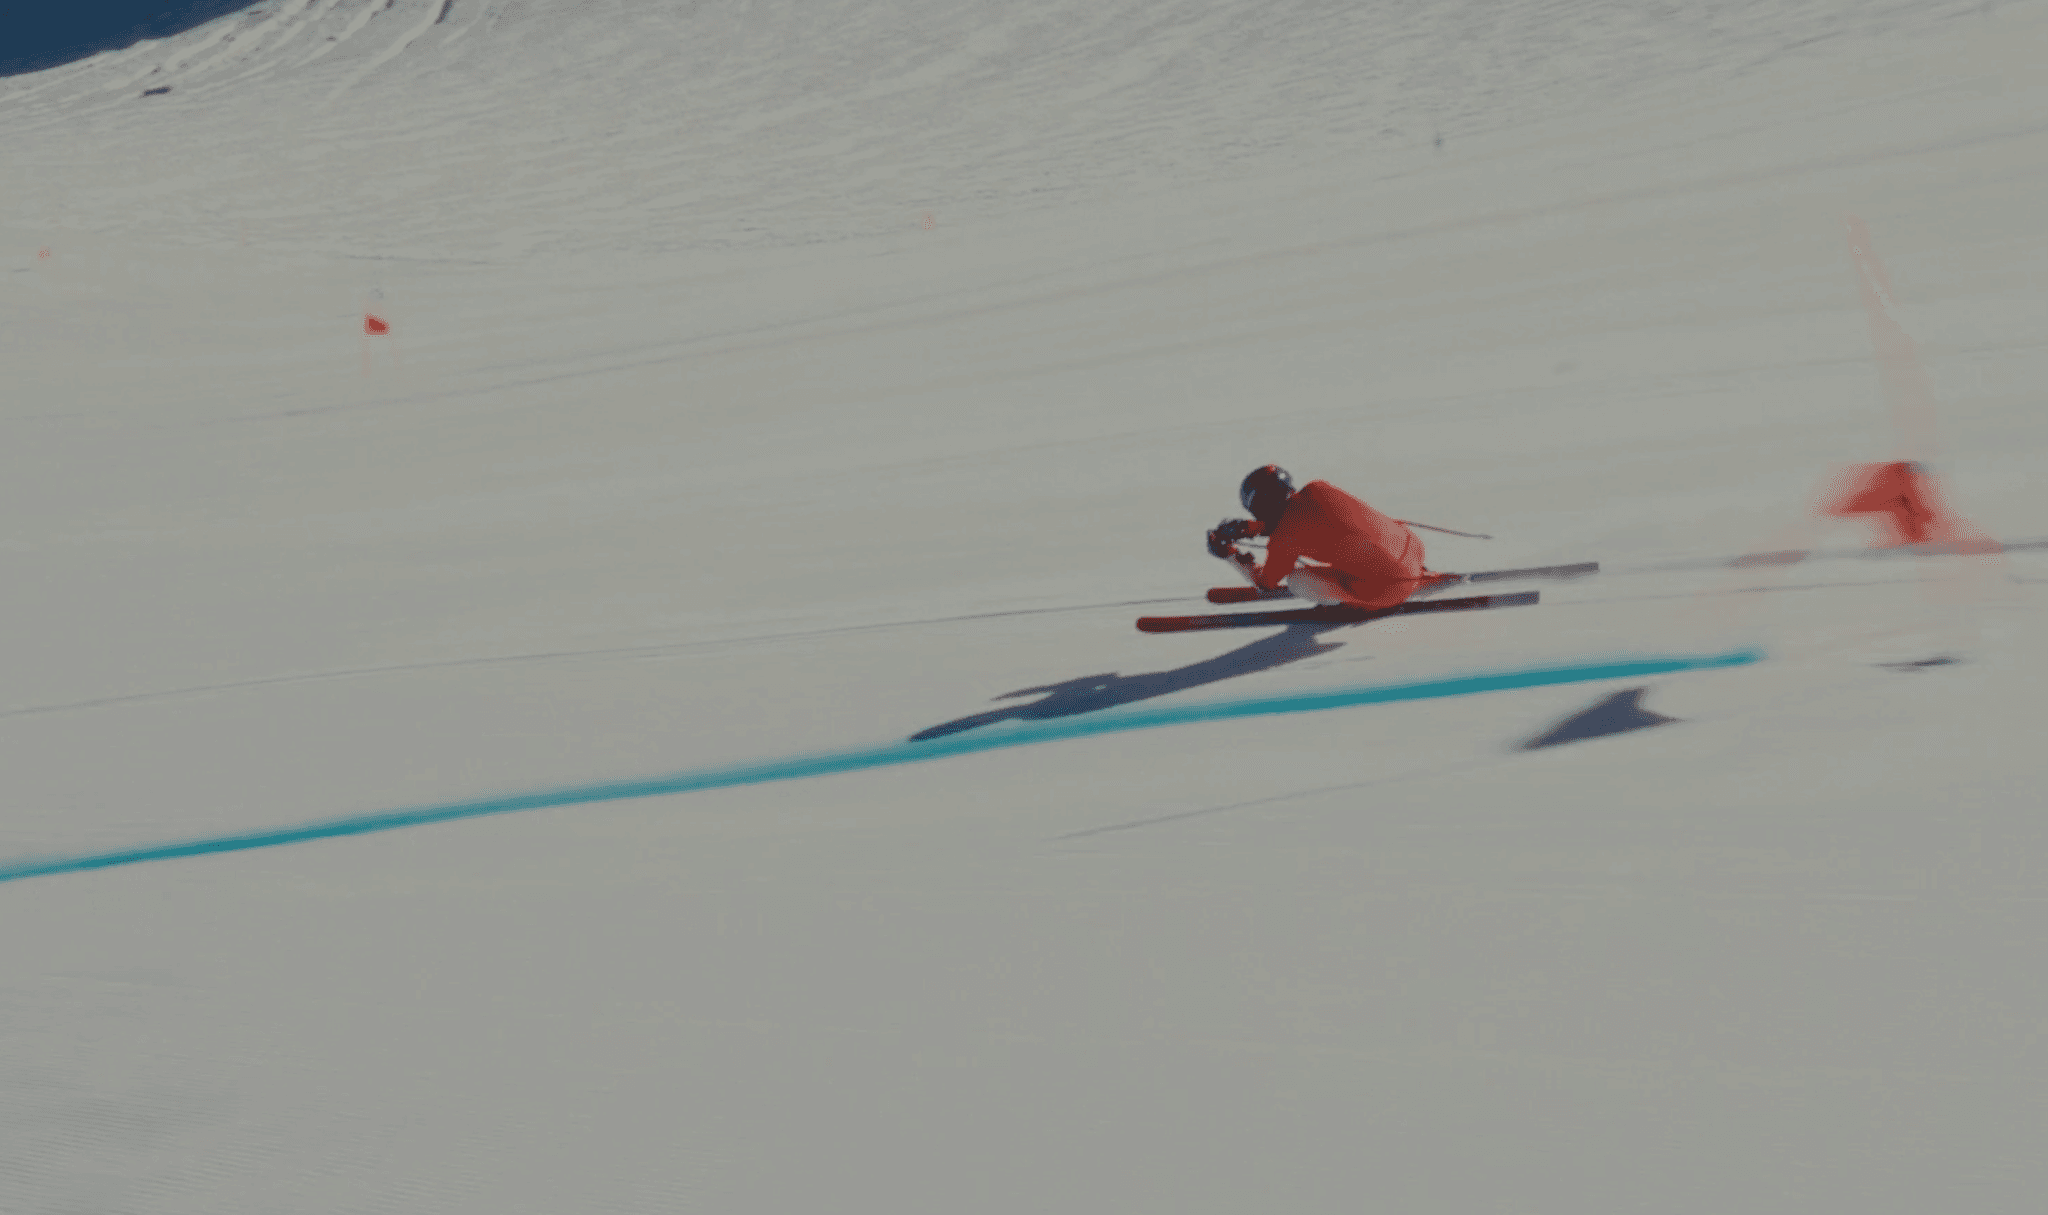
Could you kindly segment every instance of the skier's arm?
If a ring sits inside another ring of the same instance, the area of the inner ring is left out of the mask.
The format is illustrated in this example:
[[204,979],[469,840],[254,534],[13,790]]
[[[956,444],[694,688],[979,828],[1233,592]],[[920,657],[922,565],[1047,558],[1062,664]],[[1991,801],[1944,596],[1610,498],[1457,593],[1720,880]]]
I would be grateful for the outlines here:
[[1252,520],[1226,519],[1207,533],[1207,548],[1212,556],[1229,561],[1239,567],[1249,581],[1256,576],[1257,560],[1253,554],[1238,547],[1238,542],[1259,525]]
[[1276,533],[1269,539],[1264,562],[1257,569],[1254,581],[1259,588],[1265,590],[1278,590],[1283,584],[1285,579],[1294,569],[1301,555],[1298,545],[1291,539]]

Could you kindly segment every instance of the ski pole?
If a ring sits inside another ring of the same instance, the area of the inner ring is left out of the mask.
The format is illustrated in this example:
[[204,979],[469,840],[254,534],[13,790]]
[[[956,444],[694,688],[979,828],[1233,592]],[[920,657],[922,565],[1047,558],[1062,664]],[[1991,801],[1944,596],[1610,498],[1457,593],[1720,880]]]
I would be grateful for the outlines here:
[[1462,537],[1481,539],[1493,539],[1491,535],[1464,532],[1406,520],[1394,520],[1405,525]]

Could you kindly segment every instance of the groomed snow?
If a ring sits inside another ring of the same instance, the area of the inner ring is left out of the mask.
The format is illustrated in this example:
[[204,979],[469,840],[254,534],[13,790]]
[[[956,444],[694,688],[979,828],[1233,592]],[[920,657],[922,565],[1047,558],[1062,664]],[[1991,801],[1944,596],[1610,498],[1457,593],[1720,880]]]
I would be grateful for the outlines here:
[[[1100,0],[1013,6],[884,0],[655,5],[614,0],[270,0],[178,36],[0,82],[0,879],[16,865],[883,747],[968,716],[1064,694],[1078,711],[978,731],[1601,662],[1761,652],[1744,665],[1081,734],[933,759],[0,881],[0,1212],[1474,1212],[2027,1211],[2048,1184],[2048,827],[2043,827],[2041,547],[1990,558],[1887,556],[1729,570],[1713,560],[1801,546],[1854,553],[1870,531],[1811,511],[1832,470],[1905,455],[1845,235],[1864,219],[1934,391],[1935,469],[1958,511],[2007,541],[2047,538],[2046,15],[2015,3],[1486,4]],[[1542,585],[1542,605],[1323,630],[1139,635],[1135,615],[1197,609],[1225,572],[1201,548],[1245,470],[1275,460],[1400,515],[1498,538],[1427,537],[1437,569],[1601,561],[1598,578]],[[1532,752],[1519,745],[1631,686],[1671,724]]]

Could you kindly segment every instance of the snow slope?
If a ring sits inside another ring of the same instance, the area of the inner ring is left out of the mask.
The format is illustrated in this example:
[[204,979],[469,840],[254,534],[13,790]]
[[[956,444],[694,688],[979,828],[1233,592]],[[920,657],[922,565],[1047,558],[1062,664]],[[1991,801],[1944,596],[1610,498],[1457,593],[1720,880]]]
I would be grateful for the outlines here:
[[[1864,538],[1809,511],[1833,467],[1900,454],[1844,231],[1866,220],[1938,398],[1936,467],[1955,506],[1995,536],[2042,537],[2048,325],[2038,203],[2048,170],[2048,94],[2031,69],[2048,20],[2024,5],[1759,3],[1702,11],[1599,4],[896,3],[602,4],[280,0],[156,42],[0,82],[0,489],[7,685],[0,706],[0,868],[487,798],[547,801],[524,812],[0,883],[0,1211],[2020,1210],[2041,1190],[2048,839],[2038,823],[2043,552],[1693,569],[1700,559]],[[1409,517],[1500,537],[1429,540],[1438,569],[1599,559],[1600,578],[1545,588],[1542,606],[1324,631],[1140,636],[1131,617],[1196,604],[1220,573],[1200,545],[1246,469],[1273,459]],[[606,785],[872,747],[1046,696],[1051,707],[947,736],[1614,658],[1729,654],[1766,655],[1728,668],[1098,733],[802,778],[599,802]],[[1619,690],[1648,683],[1643,705],[1683,723],[1527,753],[1518,744]]]

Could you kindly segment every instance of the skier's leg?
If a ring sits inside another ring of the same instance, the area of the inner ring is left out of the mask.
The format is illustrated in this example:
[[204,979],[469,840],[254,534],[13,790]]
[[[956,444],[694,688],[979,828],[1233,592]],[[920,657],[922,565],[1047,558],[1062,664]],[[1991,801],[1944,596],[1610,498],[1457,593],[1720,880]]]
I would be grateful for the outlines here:
[[1418,580],[1409,578],[1365,575],[1334,567],[1297,568],[1286,583],[1296,597],[1312,600],[1320,605],[1337,605],[1377,610],[1392,608],[1409,599],[1418,588]]
[[1337,605],[1358,606],[1337,578],[1342,576],[1329,567],[1314,568],[1300,567],[1293,571],[1286,580],[1286,586],[1294,596],[1321,605]]

